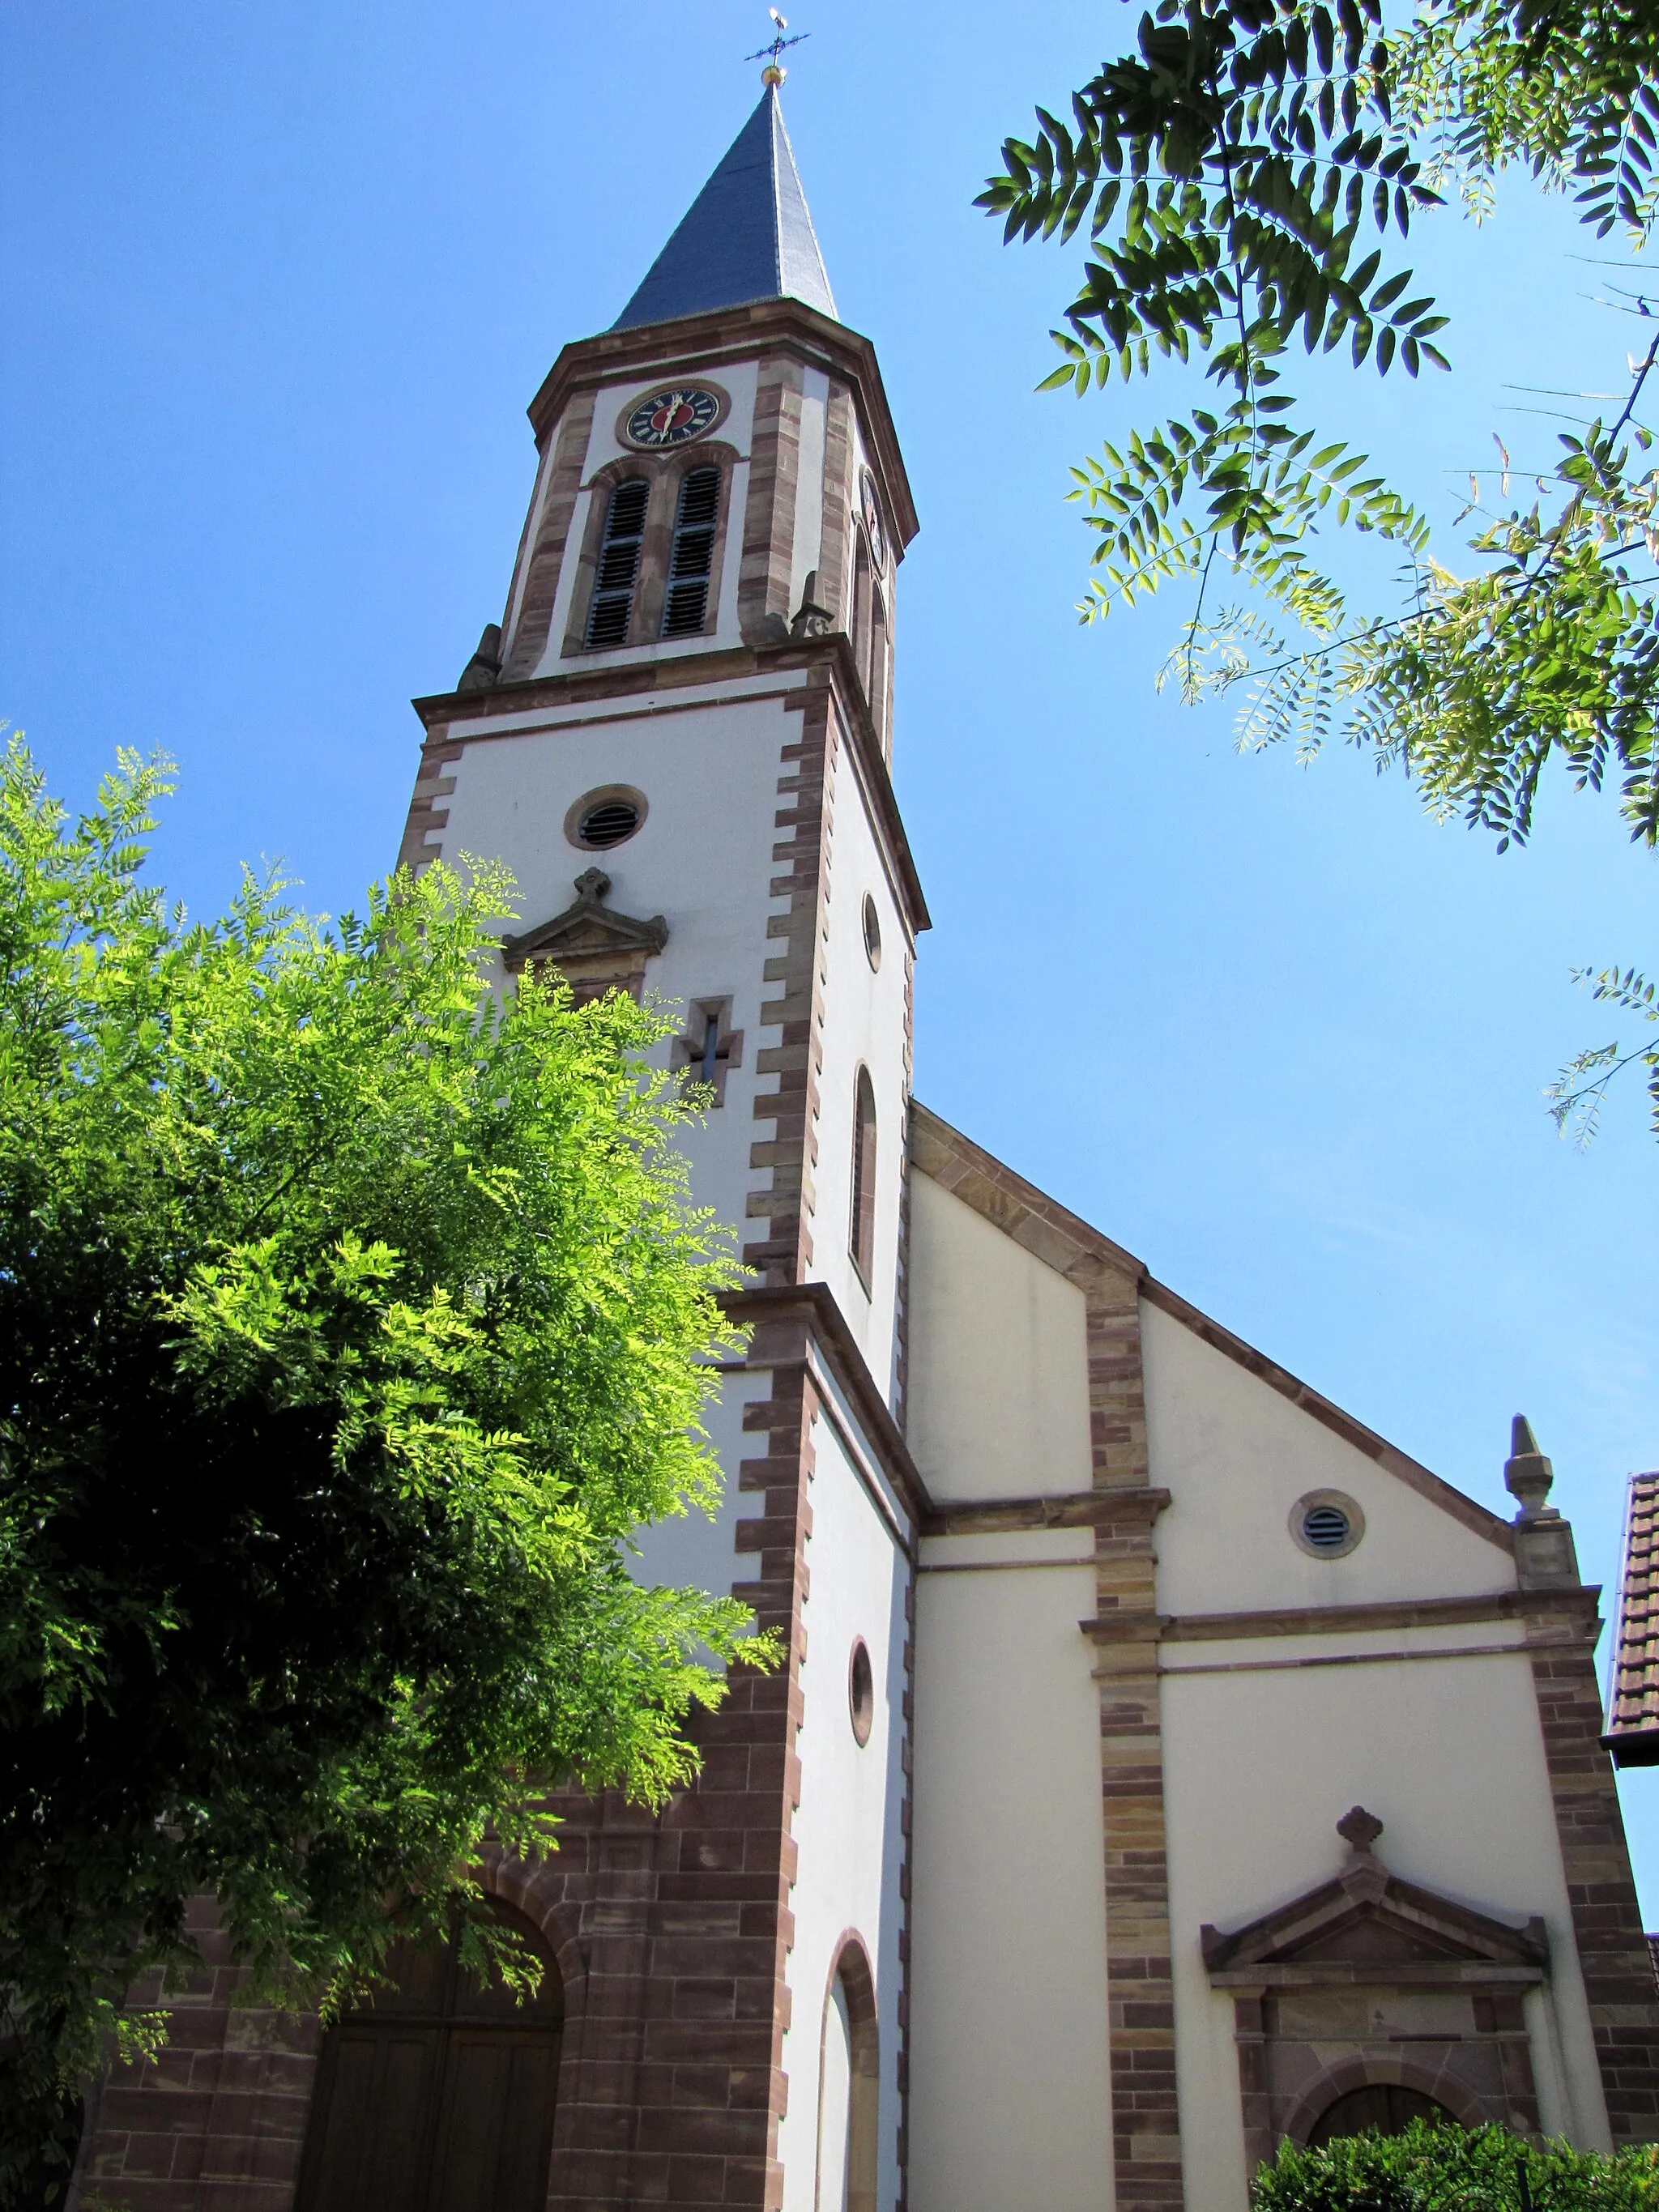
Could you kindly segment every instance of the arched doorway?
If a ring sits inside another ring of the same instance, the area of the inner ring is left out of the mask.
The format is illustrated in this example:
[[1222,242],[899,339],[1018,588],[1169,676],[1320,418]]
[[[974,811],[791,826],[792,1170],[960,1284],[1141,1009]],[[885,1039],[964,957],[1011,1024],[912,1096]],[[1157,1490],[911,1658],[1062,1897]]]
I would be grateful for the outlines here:
[[1366,2084],[1340,2095],[1322,2112],[1307,2137],[1310,2148],[1320,2148],[1335,2139],[1358,2135],[1374,2129],[1385,2135],[1401,2134],[1415,2119],[1426,2119],[1449,2127],[1458,2124],[1455,2114],[1425,2092],[1397,2084]]
[[544,1977],[536,1996],[521,2004],[499,1983],[484,1989],[460,1965],[454,1946],[396,1946],[386,1964],[393,1984],[342,2019],[325,2041],[301,2172],[298,2212],[540,2212],[545,2197],[562,2021],[562,1992],[556,1968],[538,1935],[523,1917],[498,1902],[492,1908],[542,1959]]

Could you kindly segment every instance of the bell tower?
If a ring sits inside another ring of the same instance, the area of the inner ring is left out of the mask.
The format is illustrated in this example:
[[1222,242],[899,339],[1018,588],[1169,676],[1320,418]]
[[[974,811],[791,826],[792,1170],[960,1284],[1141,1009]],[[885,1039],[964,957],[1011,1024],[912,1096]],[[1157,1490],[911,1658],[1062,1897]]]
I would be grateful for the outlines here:
[[748,1337],[711,1424],[728,1486],[720,1521],[648,1532],[643,1568],[653,1578],[732,1589],[787,1641],[787,1667],[734,1680],[724,1708],[702,1727],[702,1777],[656,1819],[615,1800],[562,1799],[564,1847],[545,1868],[500,1867],[501,1893],[538,1921],[567,1974],[567,2029],[551,2151],[550,2205],[694,2204],[887,2209],[902,2198],[911,1571],[921,1516],[904,1422],[906,1168],[914,947],[928,919],[890,781],[896,573],[917,524],[872,346],[840,322],[784,125],[775,73],[742,131],[611,328],[564,347],[530,409],[538,466],[506,605],[450,693],[416,702],[426,733],[401,858],[413,867],[465,852],[504,859],[519,881],[520,921],[503,963],[553,962],[580,995],[619,987],[675,1002],[673,1062],[712,1084],[716,1103],[688,1140],[696,1197],[735,1226],[751,1285],[734,1302]]

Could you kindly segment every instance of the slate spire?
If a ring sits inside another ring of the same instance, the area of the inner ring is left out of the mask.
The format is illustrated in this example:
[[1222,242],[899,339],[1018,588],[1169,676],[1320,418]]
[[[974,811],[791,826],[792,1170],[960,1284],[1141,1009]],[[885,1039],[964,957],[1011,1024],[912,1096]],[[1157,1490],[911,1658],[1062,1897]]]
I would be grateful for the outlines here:
[[617,330],[770,298],[790,297],[839,319],[784,124],[775,85],[769,84],[756,108],[612,327]]

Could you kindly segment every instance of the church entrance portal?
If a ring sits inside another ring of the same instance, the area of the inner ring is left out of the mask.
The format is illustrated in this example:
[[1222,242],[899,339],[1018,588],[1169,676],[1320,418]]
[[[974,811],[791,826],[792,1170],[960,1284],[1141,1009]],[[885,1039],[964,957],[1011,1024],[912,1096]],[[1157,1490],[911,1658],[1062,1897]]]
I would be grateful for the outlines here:
[[387,1962],[395,1985],[347,2015],[330,2033],[325,2045],[301,2172],[298,2212],[540,2212],[546,2193],[562,2021],[562,1996],[557,1969],[529,1923],[499,1904],[495,1910],[535,1951],[544,1964],[540,1990],[521,2005],[499,1984],[484,1990],[460,1966],[453,1943],[423,1950],[400,1944]]
[[1370,2084],[1346,2092],[1325,2108],[1309,2134],[1310,2148],[1320,2148],[1335,2139],[1358,2135],[1375,2129],[1386,2135],[1401,2134],[1413,2119],[1428,2119],[1447,2126],[1457,2124],[1454,2114],[1428,2094],[1398,2084]]

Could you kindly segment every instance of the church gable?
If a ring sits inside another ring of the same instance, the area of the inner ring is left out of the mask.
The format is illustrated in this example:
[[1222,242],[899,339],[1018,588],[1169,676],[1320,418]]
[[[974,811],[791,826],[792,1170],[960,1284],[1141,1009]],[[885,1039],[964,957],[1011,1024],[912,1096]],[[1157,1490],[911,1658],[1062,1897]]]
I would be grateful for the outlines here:
[[1173,1616],[1316,1610],[1513,1593],[1516,1582],[1512,1528],[1155,1284],[1143,1291],[1142,1334],[1152,1479],[1170,1492],[1173,1502],[1160,1527],[1160,1605]]
[[[1062,1355],[1079,1322],[1057,1285],[1139,1312],[1132,1348],[1144,1397],[1150,1481],[1172,1497],[1159,1528],[1159,1607],[1168,1613],[1293,1609],[1515,1589],[1511,1528],[1152,1278],[1142,1262],[917,1103],[913,1109],[913,1446],[937,1494],[986,1488],[969,1471],[991,1449],[995,1424],[975,1403],[1025,1396],[1042,1407],[1030,1422],[1056,1426],[1055,1391],[1065,1390],[1095,1419],[1088,1395],[1101,1370],[1095,1346],[1079,1363]],[[1346,1542],[1324,1556],[1298,1533],[1306,1516],[1322,1508],[1346,1518]],[[1031,1482],[1032,1492],[1060,1492],[1074,1486],[1054,1476]],[[945,1194],[975,1220],[954,1221],[936,1194]],[[1048,1468],[1054,1455],[1045,1449],[1024,1455]],[[1006,1496],[1014,1486],[1004,1477],[986,1490]]]

